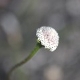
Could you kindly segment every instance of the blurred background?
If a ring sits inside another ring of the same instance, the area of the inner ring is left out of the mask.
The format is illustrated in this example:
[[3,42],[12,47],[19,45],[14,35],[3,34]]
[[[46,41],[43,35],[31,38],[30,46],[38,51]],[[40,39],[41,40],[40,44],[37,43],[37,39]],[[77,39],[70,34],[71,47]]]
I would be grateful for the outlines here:
[[11,68],[13,66],[17,63],[23,60],[30,52],[34,47],[36,43],[36,30],[38,27],[45,26],[51,26],[57,30],[59,34],[60,38],[60,43],[57,49],[53,52],[51,52],[43,48],[40,50],[38,52],[30,61],[14,71],[11,76],[11,80],[80,80],[80,0],[0,0],[0,80],[7,80],[7,78],[6,77],[8,72]]

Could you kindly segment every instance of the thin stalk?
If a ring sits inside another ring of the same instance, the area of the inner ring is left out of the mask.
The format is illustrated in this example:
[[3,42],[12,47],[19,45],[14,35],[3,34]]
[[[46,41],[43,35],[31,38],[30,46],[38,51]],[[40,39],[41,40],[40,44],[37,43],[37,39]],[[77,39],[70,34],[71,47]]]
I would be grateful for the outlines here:
[[26,63],[33,57],[42,46],[41,47],[40,43],[37,43],[35,47],[32,51],[28,56],[28,57],[24,59],[24,60],[17,64],[12,67],[8,73],[8,77],[7,75],[8,79],[9,80],[10,80],[10,76],[14,70]]

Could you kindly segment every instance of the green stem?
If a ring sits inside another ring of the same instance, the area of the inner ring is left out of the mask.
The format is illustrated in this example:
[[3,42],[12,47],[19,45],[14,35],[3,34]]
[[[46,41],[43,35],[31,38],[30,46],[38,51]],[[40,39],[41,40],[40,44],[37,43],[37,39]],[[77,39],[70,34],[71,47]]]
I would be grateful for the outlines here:
[[16,69],[29,61],[36,53],[42,46],[41,47],[40,43],[37,43],[36,46],[29,55],[29,56],[19,63],[12,67],[8,73],[8,77],[7,75],[8,79],[9,80],[10,80],[10,76],[12,72]]

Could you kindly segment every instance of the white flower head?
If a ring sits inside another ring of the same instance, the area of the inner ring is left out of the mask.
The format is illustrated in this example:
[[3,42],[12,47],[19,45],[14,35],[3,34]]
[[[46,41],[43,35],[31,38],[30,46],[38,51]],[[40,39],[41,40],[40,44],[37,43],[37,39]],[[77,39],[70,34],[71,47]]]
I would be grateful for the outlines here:
[[42,45],[46,48],[50,50],[51,52],[55,50],[56,50],[57,47],[59,43],[59,36],[55,29],[51,27],[41,26],[43,27],[38,28],[36,34],[37,38],[38,36],[38,41],[41,42],[41,46]]

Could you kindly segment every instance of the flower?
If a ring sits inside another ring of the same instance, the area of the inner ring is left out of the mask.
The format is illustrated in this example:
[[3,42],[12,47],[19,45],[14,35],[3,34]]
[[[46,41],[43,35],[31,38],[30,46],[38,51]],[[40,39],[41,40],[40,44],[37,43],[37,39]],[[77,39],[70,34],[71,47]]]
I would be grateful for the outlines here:
[[57,32],[54,28],[47,26],[49,27],[43,26],[39,28],[38,27],[36,34],[36,35],[38,38],[38,40],[41,44],[42,45],[46,48],[50,50],[51,52],[55,50],[56,50],[57,46],[58,48],[59,40],[59,36]]

